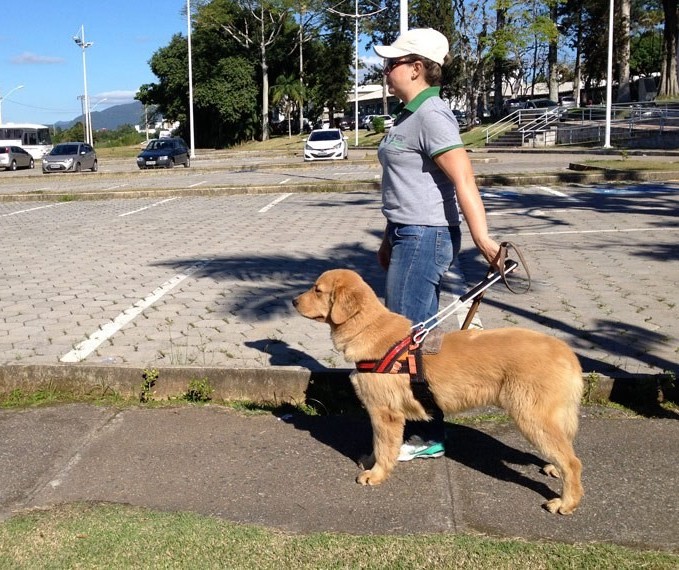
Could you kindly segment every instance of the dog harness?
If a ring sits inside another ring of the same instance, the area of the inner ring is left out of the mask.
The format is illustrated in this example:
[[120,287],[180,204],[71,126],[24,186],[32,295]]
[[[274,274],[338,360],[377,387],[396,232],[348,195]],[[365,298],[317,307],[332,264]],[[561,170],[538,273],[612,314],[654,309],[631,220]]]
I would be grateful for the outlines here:
[[421,367],[421,360],[420,343],[414,341],[414,333],[392,346],[383,358],[379,360],[363,360],[356,362],[356,368],[357,372],[370,373],[393,374],[408,373],[412,382],[425,382],[424,378],[420,375]]

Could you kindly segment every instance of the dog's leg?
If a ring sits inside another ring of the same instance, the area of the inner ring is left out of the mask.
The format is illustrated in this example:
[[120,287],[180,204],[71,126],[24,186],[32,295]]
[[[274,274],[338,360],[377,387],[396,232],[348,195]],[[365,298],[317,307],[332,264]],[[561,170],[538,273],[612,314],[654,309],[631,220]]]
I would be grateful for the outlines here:
[[357,478],[357,482],[363,485],[378,485],[387,479],[396,464],[403,436],[405,421],[404,415],[385,407],[370,410],[370,415],[373,432],[373,449],[374,465],[369,469],[362,471]]
[[[544,507],[551,513],[572,514],[579,504],[584,493],[581,483],[581,461],[576,457],[572,444],[572,439],[567,435],[562,427],[551,422],[537,426],[533,425],[530,430],[520,429],[526,436],[554,465],[549,465],[544,468],[548,474],[556,473],[562,477],[562,495],[545,503]],[[517,422],[521,428],[520,422]]]

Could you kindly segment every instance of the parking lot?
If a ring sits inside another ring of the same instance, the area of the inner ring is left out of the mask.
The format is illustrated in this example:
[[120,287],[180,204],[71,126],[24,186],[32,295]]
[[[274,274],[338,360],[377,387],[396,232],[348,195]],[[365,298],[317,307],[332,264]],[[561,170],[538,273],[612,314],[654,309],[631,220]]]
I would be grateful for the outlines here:
[[[280,193],[203,197],[186,192],[175,196],[93,201],[0,202],[0,225],[4,248],[0,291],[0,358],[4,364],[50,364],[79,362],[146,366],[199,365],[239,368],[293,366],[315,370],[347,366],[332,348],[326,328],[295,315],[289,300],[329,267],[354,267],[380,292],[383,276],[374,259],[384,224],[377,191],[298,193],[282,184]],[[518,297],[497,286],[487,295],[479,314],[483,327],[524,326],[550,332],[567,340],[578,351],[585,369],[611,375],[659,373],[676,368],[678,345],[676,246],[679,184],[649,184],[618,187],[603,185],[553,187],[539,186],[482,188],[493,236],[515,242],[526,253],[533,278],[532,292]],[[323,179],[333,173],[347,177],[359,171],[344,162],[305,169],[259,172],[233,172],[196,168],[157,172],[107,172],[105,163],[100,174],[0,177],[2,191],[51,184],[84,191],[117,184],[189,187],[205,178],[239,176],[253,184],[260,174],[269,182],[296,175]],[[465,235],[463,256],[449,277],[445,302],[484,276],[485,269]],[[377,166],[366,166],[366,173],[379,175]]]

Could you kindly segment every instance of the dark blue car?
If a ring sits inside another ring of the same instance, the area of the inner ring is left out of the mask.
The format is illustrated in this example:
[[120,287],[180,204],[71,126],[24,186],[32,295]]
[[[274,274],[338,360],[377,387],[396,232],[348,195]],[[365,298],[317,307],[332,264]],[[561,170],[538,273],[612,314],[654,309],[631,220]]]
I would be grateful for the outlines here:
[[154,139],[149,142],[146,147],[137,157],[137,164],[140,169],[161,167],[166,168],[171,168],[182,163],[187,169],[190,165],[190,155],[189,150],[186,144],[180,137]]

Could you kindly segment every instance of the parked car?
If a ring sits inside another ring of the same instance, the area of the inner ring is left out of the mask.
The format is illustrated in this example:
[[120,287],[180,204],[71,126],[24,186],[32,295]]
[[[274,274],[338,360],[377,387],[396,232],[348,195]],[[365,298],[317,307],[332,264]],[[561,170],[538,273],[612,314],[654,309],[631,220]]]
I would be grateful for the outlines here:
[[466,112],[454,109],[452,111],[457,121],[459,128],[460,132],[464,132],[470,130],[471,126],[468,120]]
[[20,147],[14,146],[0,146],[0,168],[7,170],[15,171],[19,168],[34,168],[34,160],[30,153]]
[[98,169],[98,162],[96,153],[92,146],[83,142],[66,142],[58,144],[47,154],[42,157],[42,171],[44,175],[53,172],[78,172],[89,169],[95,173]]
[[560,114],[561,110],[558,102],[548,99],[536,99],[532,100],[529,100],[524,103],[522,109],[527,110],[537,110],[545,113],[552,114]]
[[503,115],[508,115],[519,109],[524,107],[525,102],[519,99],[515,98],[511,98],[506,100],[503,105]]
[[304,161],[348,159],[348,139],[339,128],[329,128],[327,129],[317,129],[312,131],[309,135],[309,137],[304,139]]
[[190,167],[190,152],[188,147],[184,140],[178,137],[172,137],[150,140],[147,146],[137,157],[137,166],[141,169],[160,167],[167,168],[171,168],[182,163],[185,168]]
[[345,117],[337,121],[337,125],[342,131],[349,130],[353,128],[353,119],[352,119],[348,117]]
[[371,120],[374,115],[365,115],[361,117],[359,117],[359,124],[360,128],[367,129],[369,129],[369,127]]
[[577,102],[575,98],[566,96],[567,97],[564,97],[560,98],[560,105],[565,109],[569,108],[573,108],[577,106]]
[[374,127],[373,123],[375,119],[380,118],[384,119],[384,127],[386,131],[393,126],[394,122],[394,118],[389,115],[371,115],[368,123],[366,128],[373,131]]

